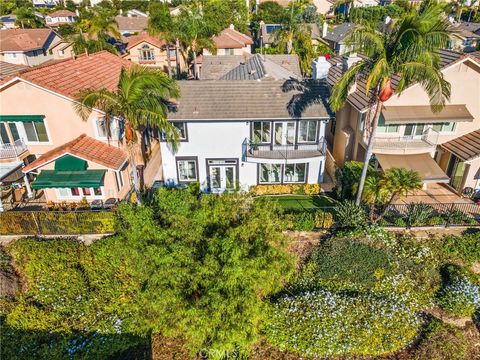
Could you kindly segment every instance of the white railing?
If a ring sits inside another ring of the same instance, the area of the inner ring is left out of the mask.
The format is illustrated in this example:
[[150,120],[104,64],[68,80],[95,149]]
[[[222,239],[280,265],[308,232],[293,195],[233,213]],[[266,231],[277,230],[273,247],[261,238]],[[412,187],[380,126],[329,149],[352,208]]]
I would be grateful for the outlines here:
[[23,140],[19,139],[14,142],[15,143],[0,144],[0,159],[4,159],[15,158],[17,157],[26,151],[27,151],[27,147]]
[[[438,143],[439,133],[431,128],[427,128],[420,136],[376,136],[374,140],[374,149],[381,150],[397,150],[404,151],[408,150],[425,149],[429,149],[435,147]],[[365,139],[366,144],[368,139]]]

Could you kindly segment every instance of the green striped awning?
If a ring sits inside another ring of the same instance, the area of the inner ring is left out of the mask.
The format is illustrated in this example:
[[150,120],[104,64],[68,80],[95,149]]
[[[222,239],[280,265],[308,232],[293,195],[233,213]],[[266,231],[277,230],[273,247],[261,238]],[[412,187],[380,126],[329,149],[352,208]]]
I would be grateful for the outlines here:
[[103,178],[106,170],[95,170],[73,171],[42,170],[35,180],[31,185],[33,189],[58,188],[77,188],[75,187],[88,188],[92,187],[95,188],[102,186]]
[[87,169],[87,161],[84,160],[80,158],[70,155],[67,154],[56,160],[55,163],[54,169],[57,171],[83,171]]
[[0,122],[41,122],[45,119],[45,115],[0,115]]

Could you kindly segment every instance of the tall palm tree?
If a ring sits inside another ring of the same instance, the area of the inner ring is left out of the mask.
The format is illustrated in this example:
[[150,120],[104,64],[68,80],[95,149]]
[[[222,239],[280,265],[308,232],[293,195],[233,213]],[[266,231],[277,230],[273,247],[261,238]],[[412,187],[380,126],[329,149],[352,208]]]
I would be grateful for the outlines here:
[[[360,53],[366,56],[352,65],[342,76],[333,88],[332,95],[330,101],[332,109],[337,112],[344,104],[350,90],[359,75],[366,78],[365,94],[370,97],[370,107],[367,113],[365,130],[369,136],[362,173],[357,193],[356,204],[360,205],[369,162],[371,157],[378,121],[381,115],[383,105],[394,93],[399,95],[412,84],[419,83],[429,96],[430,103],[434,111],[440,111],[450,97],[450,85],[444,78],[440,70],[440,61],[438,50],[446,47],[449,38],[448,25],[441,6],[432,3],[427,5],[420,11],[412,11],[380,28],[373,24],[366,23],[358,26],[347,36],[347,45],[351,48],[353,53]],[[396,75],[398,82],[393,90],[392,79]]]
[[[137,202],[140,203],[140,192],[136,164],[136,158],[143,147],[143,132],[146,127],[155,127],[165,133],[167,140],[175,150],[179,140],[179,134],[175,127],[167,121],[168,107],[172,100],[179,97],[179,90],[176,81],[168,77],[161,71],[134,65],[128,69],[122,68],[117,88],[112,91],[104,88],[100,89],[85,89],[78,94],[74,108],[85,122],[94,108],[102,110],[105,114],[107,132],[110,136],[110,124],[113,118],[124,122],[126,140],[134,175],[134,187],[137,197]],[[140,138],[140,144],[137,143]]]
[[93,13],[89,12],[87,16],[78,23],[78,26],[81,32],[85,31],[90,40],[95,40],[106,37],[112,37],[118,39],[122,36],[121,35],[117,25],[115,18],[115,13],[109,9],[103,8],[96,8]]

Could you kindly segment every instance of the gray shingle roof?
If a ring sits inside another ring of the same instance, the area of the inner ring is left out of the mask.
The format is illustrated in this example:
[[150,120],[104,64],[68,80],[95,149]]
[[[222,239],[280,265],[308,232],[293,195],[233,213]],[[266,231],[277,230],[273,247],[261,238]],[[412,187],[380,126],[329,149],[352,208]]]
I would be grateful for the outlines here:
[[231,81],[225,80],[213,81],[179,81],[181,96],[176,106],[172,108],[168,118],[172,120],[237,120],[260,119],[318,118],[331,118],[332,114],[328,107],[329,90],[327,84],[321,81],[306,81],[290,80],[286,81],[266,80],[261,81],[255,80]]
[[116,15],[115,19],[118,25],[118,27],[120,31],[131,31],[138,32],[144,30],[148,27],[148,19],[147,17],[139,16],[126,16]]
[[355,27],[355,23],[343,23],[333,28],[332,30],[328,31],[327,35],[323,39],[337,43],[338,43],[344,40],[348,33],[350,31]]
[[276,80],[295,78],[298,78],[298,76],[272,61],[264,57],[259,54],[255,54],[244,62],[234,68],[221,77],[220,80],[254,80],[261,79],[265,77],[270,77]]
[[[359,111],[366,110],[368,106],[370,97],[366,95],[366,77],[360,76],[357,80],[356,89],[348,95],[347,100],[349,103]],[[329,70],[328,77],[328,84],[333,87],[335,84],[342,75],[346,68],[345,58],[341,56],[337,56],[328,60],[332,65]],[[453,63],[461,58],[464,54],[448,50],[442,50],[439,52],[441,63],[441,69]],[[394,76],[392,79],[392,86],[395,88],[399,80],[399,76]]]
[[[246,56],[242,55],[224,55],[222,56],[203,56],[200,78],[203,80],[216,80],[220,79],[233,69],[243,64],[247,63],[248,60],[255,55]],[[297,77],[301,77],[300,67],[298,57],[295,55],[264,55],[265,59],[272,63],[280,66]],[[269,67],[273,68],[274,64]]]
[[7,62],[0,61],[0,81],[10,76],[12,76],[27,70],[30,69],[28,66],[24,65],[7,63]]

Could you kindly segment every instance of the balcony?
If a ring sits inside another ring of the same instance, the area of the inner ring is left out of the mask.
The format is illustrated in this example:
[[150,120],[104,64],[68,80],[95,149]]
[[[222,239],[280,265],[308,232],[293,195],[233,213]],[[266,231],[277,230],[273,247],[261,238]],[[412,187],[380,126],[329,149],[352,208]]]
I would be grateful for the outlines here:
[[[439,133],[431,128],[429,128],[424,131],[422,135],[416,136],[376,136],[373,145],[373,152],[388,154],[409,154],[430,152],[433,151],[438,143]],[[367,143],[366,138],[364,143]]]
[[0,144],[0,160],[10,159],[14,159],[19,157],[21,155],[27,151],[27,147],[25,143],[24,143],[22,139],[17,139],[14,143]]
[[264,144],[257,144],[250,141],[250,139],[245,139],[242,145],[244,158],[266,159],[279,160],[300,159],[324,156],[326,152],[326,140],[322,137],[317,143],[309,144],[292,144],[286,145]]

